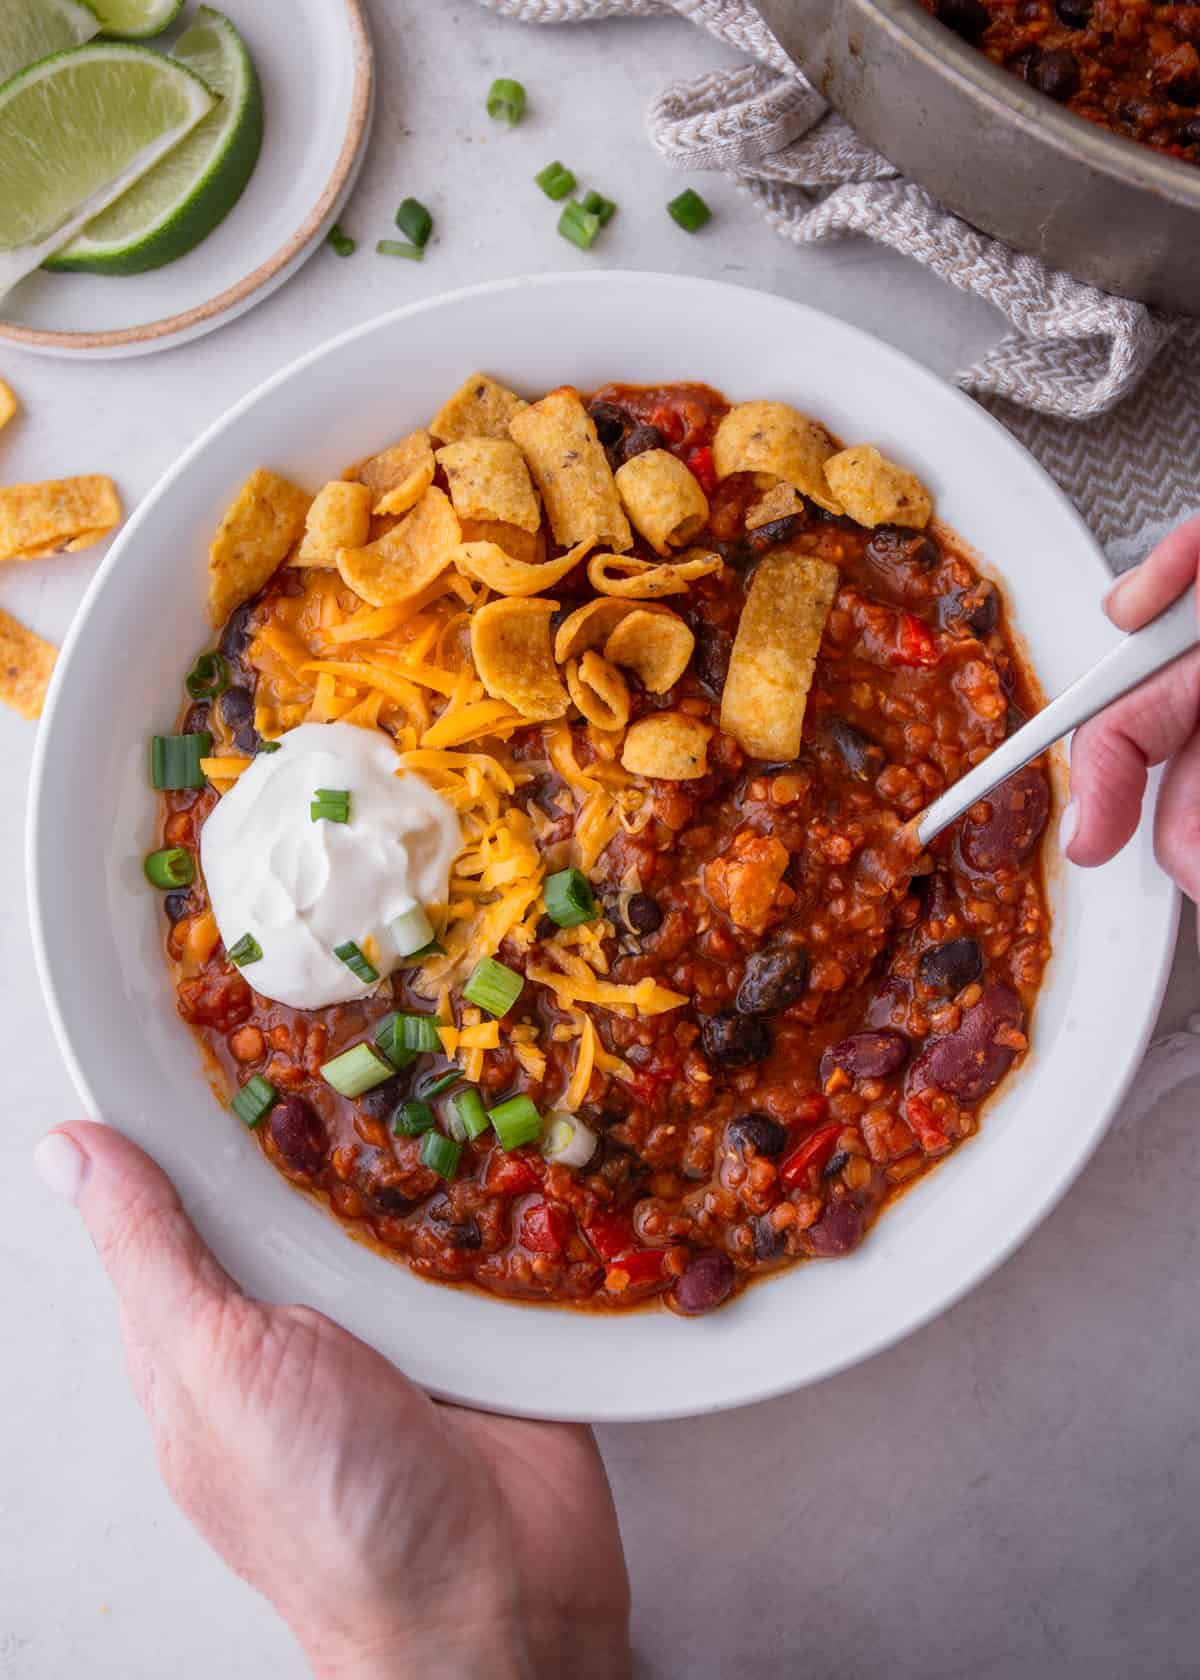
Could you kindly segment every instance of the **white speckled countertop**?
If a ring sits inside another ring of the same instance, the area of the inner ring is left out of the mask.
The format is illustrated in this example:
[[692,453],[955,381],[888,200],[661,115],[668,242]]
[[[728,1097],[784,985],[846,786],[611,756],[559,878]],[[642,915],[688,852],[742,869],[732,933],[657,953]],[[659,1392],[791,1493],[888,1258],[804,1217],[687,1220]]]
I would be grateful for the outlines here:
[[[1197,1428],[1200,1159],[1194,1086],[1161,1103],[1137,1129],[1112,1134],[1060,1208],[1012,1261],[953,1311],[893,1351],[817,1389],[747,1411],[690,1422],[603,1431],[635,1583],[639,1671],[658,1680],[960,1680],[1184,1679],[1200,1669],[1200,1432]],[[512,183],[559,155],[622,200],[603,252],[606,264],[714,274],[805,300],[875,331],[946,374],[1000,335],[1000,317],[892,255],[857,240],[799,253],[772,234],[723,180],[701,183],[720,220],[702,239],[684,237],[661,211],[681,182],[648,151],[640,113],[665,80],[719,63],[720,49],[676,19],[535,32],[493,19],[466,2],[371,0],[382,82],[374,145],[345,222],[365,246],[350,263],[323,251],[281,292],[228,328],[189,346],[139,361],[82,365],[4,354],[0,371],[22,395],[28,414],[0,444],[6,481],[110,469],[131,507],[194,434],[260,379],[338,329],[399,302],[476,280],[585,262],[554,235],[552,219],[525,217]],[[129,1680],[290,1679],[306,1670],[290,1638],[259,1598],[227,1574],[167,1500],[123,1372],[109,1291],[76,1219],[33,1181],[27,1154],[45,1127],[77,1110],[36,991],[24,905],[21,817],[34,731],[7,712],[0,719],[0,976],[4,1122],[0,1132],[0,1677],[4,1680]],[[0,601],[46,635],[61,637],[96,560],[96,550],[5,576]],[[423,266],[376,260],[368,248],[408,192],[430,203],[440,230]],[[491,77],[518,74],[537,96],[537,114],[513,134],[496,132],[479,113]],[[1180,1026],[1200,997],[1193,918],[1187,914],[1163,1027]]]

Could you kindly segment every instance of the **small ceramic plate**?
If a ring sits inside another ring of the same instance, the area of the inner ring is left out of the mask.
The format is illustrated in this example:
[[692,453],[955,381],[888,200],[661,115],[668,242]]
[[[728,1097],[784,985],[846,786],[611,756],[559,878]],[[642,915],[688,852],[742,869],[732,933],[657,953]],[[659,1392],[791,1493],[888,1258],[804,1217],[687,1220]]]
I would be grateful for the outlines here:
[[261,301],[301,266],[325,237],[353,187],[370,132],[374,97],[373,52],[362,0],[288,0],[286,22],[276,9],[231,0],[229,14],[246,41],[262,83],[265,119],[262,152],[250,182],[232,212],[207,240],[182,259],[142,275],[122,277],[34,272],[0,302],[0,340],[35,352],[68,357],[107,358],[144,354],[200,336]]
[[1056,693],[1111,646],[1115,635],[1098,606],[1110,574],[1076,512],[1043,471],[986,411],[895,350],[838,320],[782,299],[696,279],[595,271],[506,282],[417,304],[354,329],[274,375],[196,440],[136,510],[100,567],[66,641],[41,725],[30,790],[29,879],[34,944],[52,1021],[86,1108],[146,1147],[169,1173],[219,1259],[262,1299],[304,1301],[340,1320],[436,1394],[485,1408],[531,1415],[616,1421],[704,1412],[758,1400],[817,1380],[875,1353],[944,1310],[1010,1254],[1063,1194],[1099,1140],[1139,1065],[1159,1006],[1177,926],[1177,895],[1154,860],[1150,821],[1105,869],[1066,869],[1053,854],[1048,874],[1056,946],[1033,1021],[1032,1054],[989,1103],[981,1132],[888,1210],[851,1257],[796,1267],[749,1290],[720,1312],[692,1320],[661,1308],[613,1315],[526,1306],[426,1281],[349,1238],[336,1219],[287,1184],[209,1088],[197,1042],[179,1017],[163,951],[163,912],[143,876],[141,856],[154,845],[156,804],[147,773],[147,738],[173,719],[181,673],[206,643],[206,546],[220,515],[251,468],[265,463],[311,487],[427,419],[470,371],[481,367],[530,396],[570,380],[586,390],[606,381],[707,380],[736,398],[769,396],[797,403],[846,438],[866,438],[915,469],[935,494],[940,513],[1006,585],[1016,624],[1047,693]]

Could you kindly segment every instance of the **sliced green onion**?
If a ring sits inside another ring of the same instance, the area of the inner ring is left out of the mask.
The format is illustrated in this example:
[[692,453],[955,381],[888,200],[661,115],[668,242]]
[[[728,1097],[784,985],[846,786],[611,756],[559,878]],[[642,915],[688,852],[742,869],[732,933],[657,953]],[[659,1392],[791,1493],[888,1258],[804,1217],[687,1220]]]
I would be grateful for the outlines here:
[[261,1075],[253,1075],[236,1094],[229,1105],[231,1109],[248,1128],[254,1128],[279,1100],[279,1094],[275,1087]]
[[615,202],[608,199],[595,190],[589,190],[585,195],[582,201],[582,208],[589,213],[598,217],[602,227],[606,226],[616,212],[617,206]]
[[577,183],[575,174],[556,159],[535,175],[534,181],[550,199],[557,201],[567,197],[573,192]]
[[163,890],[175,889],[191,885],[195,878],[195,864],[191,854],[183,847],[172,847],[158,850],[144,859],[144,871],[151,884]]
[[414,904],[411,908],[392,918],[388,924],[388,931],[400,958],[412,957],[434,941],[433,928],[423,907]]
[[151,747],[151,785],[158,790],[202,789],[208,784],[199,762],[211,753],[212,737],[207,731],[179,735],[153,737]]
[[423,246],[389,239],[385,239],[377,242],[375,249],[376,253],[390,257],[399,257],[418,262],[423,261],[424,251]]
[[310,805],[310,818],[313,822],[324,820],[343,824],[350,821],[351,794],[345,790],[317,789]]
[[454,1066],[448,1069],[422,1076],[417,1082],[414,1088],[414,1095],[421,1100],[431,1100],[441,1095],[463,1079],[463,1073],[461,1068]]
[[524,983],[523,977],[493,958],[486,957],[477,964],[463,988],[463,995],[471,1003],[483,1008],[496,1017],[502,1017],[510,1010],[520,996]]
[[393,1132],[397,1135],[417,1136],[430,1131],[435,1127],[436,1117],[432,1108],[427,1102],[416,1100],[406,1100],[397,1107],[393,1116]]
[[506,1151],[515,1149],[541,1137],[543,1122],[537,1108],[528,1096],[522,1094],[506,1101],[489,1112],[489,1119],[501,1145]]
[[452,1102],[442,1112],[442,1123],[444,1132],[456,1142],[460,1144],[466,1142],[467,1134],[465,1124]]
[[256,754],[273,753],[279,751],[281,746],[281,742],[277,740],[261,740],[256,750]]
[[395,221],[397,226],[415,246],[422,248],[427,244],[433,228],[433,218],[426,206],[414,198],[408,196],[402,202],[396,212]]
[[244,967],[261,960],[263,956],[262,948],[252,934],[246,932],[227,952],[228,959],[240,968]]
[[365,984],[373,984],[379,980],[380,976],[378,971],[364,955],[357,943],[353,941],[348,941],[334,948],[334,955],[347,966],[356,977]]
[[572,867],[550,876],[545,881],[545,913],[560,927],[568,928],[596,919],[599,913],[597,903],[587,878],[576,868]]
[[585,1124],[574,1116],[560,1115],[553,1120],[543,1148],[543,1156],[549,1163],[582,1168],[590,1161],[596,1150],[597,1136]]
[[346,234],[339,224],[334,224],[327,236],[327,243],[334,249],[338,256],[344,258],[353,255],[357,248],[355,240]]
[[584,251],[589,250],[602,226],[599,216],[586,210],[577,200],[571,199],[564,207],[557,226],[558,233]]
[[430,1130],[423,1135],[420,1151],[421,1162],[445,1180],[452,1180],[457,1172],[462,1147],[460,1143],[435,1130]]
[[416,1060],[416,1052],[406,1047],[403,1041],[400,1015],[393,1011],[383,1018],[374,1032],[374,1042],[377,1047],[388,1059],[397,1070],[404,1070]]
[[371,1046],[362,1042],[321,1066],[321,1075],[330,1086],[344,1096],[354,1098],[392,1078],[395,1071],[391,1064],[378,1055]]
[[478,1091],[471,1086],[455,1093],[448,1099],[447,1109],[452,1112],[468,1139],[473,1139],[483,1134],[488,1128],[489,1120]]
[[442,1046],[434,1016],[411,1013],[401,1013],[398,1018],[399,1031],[404,1047],[419,1053],[441,1052]]
[[434,937],[427,944],[412,952],[406,957],[401,959],[401,966],[405,967],[418,966],[431,956],[445,953],[445,947]]
[[232,685],[229,665],[220,653],[208,652],[200,656],[185,680],[185,685],[191,698],[198,701],[213,699],[224,693]]
[[667,210],[674,221],[687,232],[694,233],[700,230],[711,218],[712,212],[702,197],[693,190],[689,188],[668,203]]
[[489,116],[496,120],[515,125],[522,119],[526,108],[526,90],[520,82],[510,78],[498,78],[492,84],[487,97],[486,106]]

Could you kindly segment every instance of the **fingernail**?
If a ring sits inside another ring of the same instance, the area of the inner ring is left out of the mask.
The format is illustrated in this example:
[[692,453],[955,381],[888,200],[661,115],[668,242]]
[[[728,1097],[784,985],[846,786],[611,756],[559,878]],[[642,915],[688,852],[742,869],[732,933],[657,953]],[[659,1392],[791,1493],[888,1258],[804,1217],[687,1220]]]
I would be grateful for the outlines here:
[[1134,566],[1120,576],[1105,595],[1102,601],[1102,609],[1107,616],[1111,617],[1113,609],[1121,596],[1138,567]]
[[57,1195],[73,1202],[77,1200],[88,1171],[87,1157],[68,1135],[58,1132],[49,1134],[41,1140],[34,1150],[33,1160],[35,1171],[45,1185]]
[[1079,824],[1079,806],[1077,800],[1072,799],[1065,808],[1059,826],[1059,847],[1064,854],[1069,855],[1069,848],[1077,833]]

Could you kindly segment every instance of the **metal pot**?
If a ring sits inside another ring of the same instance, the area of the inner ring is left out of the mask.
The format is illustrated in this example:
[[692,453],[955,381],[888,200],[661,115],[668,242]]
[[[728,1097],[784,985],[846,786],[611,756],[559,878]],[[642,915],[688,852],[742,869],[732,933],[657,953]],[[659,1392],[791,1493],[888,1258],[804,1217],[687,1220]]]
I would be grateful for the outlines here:
[[784,47],[835,109],[898,168],[975,226],[1088,282],[1163,308],[1200,315],[1200,168],[1159,154],[1064,110],[962,41],[911,0],[758,0],[761,11]]

